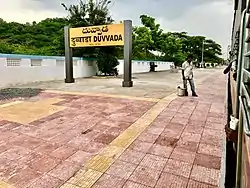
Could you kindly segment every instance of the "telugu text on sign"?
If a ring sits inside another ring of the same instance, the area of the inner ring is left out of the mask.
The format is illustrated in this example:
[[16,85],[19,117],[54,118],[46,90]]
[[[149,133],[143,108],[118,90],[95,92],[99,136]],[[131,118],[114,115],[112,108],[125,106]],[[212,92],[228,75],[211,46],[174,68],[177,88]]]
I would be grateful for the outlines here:
[[71,28],[69,32],[70,42],[70,47],[76,48],[77,47],[81,47],[102,46],[123,46],[124,44],[124,24],[114,24],[110,25],[94,26],[89,27]]

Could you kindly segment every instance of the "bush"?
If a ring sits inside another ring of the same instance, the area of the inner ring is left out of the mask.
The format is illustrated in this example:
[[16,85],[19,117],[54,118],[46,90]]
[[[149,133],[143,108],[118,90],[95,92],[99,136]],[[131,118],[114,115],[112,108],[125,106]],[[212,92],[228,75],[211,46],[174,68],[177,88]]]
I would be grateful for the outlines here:
[[101,55],[100,55],[97,62],[98,67],[99,71],[100,71],[106,75],[109,74],[113,73],[115,67],[116,68],[119,64],[119,62],[117,58],[112,54],[109,54],[105,53]]

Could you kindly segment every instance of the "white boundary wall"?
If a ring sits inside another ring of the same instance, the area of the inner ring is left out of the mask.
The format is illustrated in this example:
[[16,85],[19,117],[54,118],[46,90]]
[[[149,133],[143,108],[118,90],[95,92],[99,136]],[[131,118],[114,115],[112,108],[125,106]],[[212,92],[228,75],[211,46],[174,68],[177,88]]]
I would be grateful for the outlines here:
[[[22,84],[32,82],[42,81],[59,80],[63,80],[65,77],[65,71],[64,67],[65,61],[64,57],[46,56],[17,55],[11,54],[0,54],[0,87],[4,87],[9,85]],[[97,66],[95,60],[91,59],[73,58],[74,70],[74,78],[78,78],[94,76],[98,71]],[[138,73],[149,72],[149,61],[133,61],[132,66],[132,73]],[[155,61],[155,64],[159,67],[156,67],[156,71],[160,71],[169,70],[173,63],[169,62],[159,62]],[[118,68],[119,74],[123,74],[124,65],[123,60],[119,60],[120,63],[117,68]]]

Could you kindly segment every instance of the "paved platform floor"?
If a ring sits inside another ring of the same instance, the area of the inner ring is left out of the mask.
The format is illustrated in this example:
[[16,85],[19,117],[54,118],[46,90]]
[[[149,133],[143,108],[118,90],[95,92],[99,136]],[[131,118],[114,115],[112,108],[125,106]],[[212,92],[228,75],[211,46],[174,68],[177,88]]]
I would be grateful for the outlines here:
[[197,83],[198,98],[188,97],[178,97],[174,94],[158,98],[147,98],[132,96],[117,96],[102,94],[93,96],[85,94],[62,91],[43,91],[32,97],[23,100],[17,99],[3,102],[0,107],[0,188],[115,188],[214,188],[219,187],[221,173],[222,141],[224,137],[225,109],[224,105],[225,91],[225,78],[221,70],[215,70]]
[[[100,93],[104,94],[115,95],[121,95],[137,97],[152,98],[156,98],[160,99],[174,92],[177,86],[182,84],[181,74],[180,71],[177,73],[167,71],[165,72],[155,72],[140,74],[134,74],[133,77],[134,87],[130,88],[125,88],[121,87],[122,82],[122,78],[104,78],[100,79],[96,78],[92,78],[76,79],[76,82],[73,84],[65,84],[63,80],[55,81],[37,82],[18,86],[20,87],[27,87],[47,89],[53,90],[70,91],[75,91],[83,93],[92,94]],[[195,79],[199,82],[207,78],[212,73],[220,68],[214,69],[195,69]]]

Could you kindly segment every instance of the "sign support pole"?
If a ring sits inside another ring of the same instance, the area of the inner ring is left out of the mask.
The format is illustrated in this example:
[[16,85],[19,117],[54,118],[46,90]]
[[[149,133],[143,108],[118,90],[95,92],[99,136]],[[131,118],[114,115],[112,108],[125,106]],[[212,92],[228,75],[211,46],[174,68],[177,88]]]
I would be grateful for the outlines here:
[[75,81],[75,79],[73,77],[73,59],[72,54],[73,56],[72,48],[70,47],[70,43],[69,39],[70,41],[69,32],[69,26],[65,26],[64,29],[65,48],[65,73],[66,77],[65,79],[65,83],[74,83]]
[[124,73],[123,78],[122,87],[133,87],[132,76],[132,21],[130,20],[124,20]]

